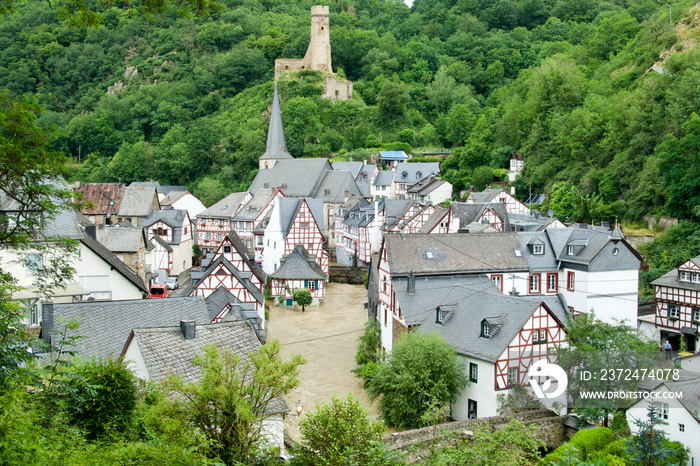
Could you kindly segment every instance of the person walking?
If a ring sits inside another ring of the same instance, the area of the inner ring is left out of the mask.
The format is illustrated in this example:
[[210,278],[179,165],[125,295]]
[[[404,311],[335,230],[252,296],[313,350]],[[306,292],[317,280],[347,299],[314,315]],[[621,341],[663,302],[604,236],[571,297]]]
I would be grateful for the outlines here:
[[668,340],[667,339],[665,343],[663,346],[666,355],[665,359],[671,359],[671,356],[672,346]]

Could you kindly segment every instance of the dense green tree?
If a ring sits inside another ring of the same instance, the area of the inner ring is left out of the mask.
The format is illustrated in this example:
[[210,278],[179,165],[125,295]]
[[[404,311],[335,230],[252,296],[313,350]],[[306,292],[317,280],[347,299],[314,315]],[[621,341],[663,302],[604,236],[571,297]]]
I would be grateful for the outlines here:
[[395,123],[403,120],[406,110],[406,104],[409,97],[406,86],[402,83],[386,80],[382,85],[381,90],[377,97],[377,102],[379,114],[381,121],[385,124]]
[[130,183],[134,181],[146,181],[152,179],[154,175],[154,168],[152,151],[148,144],[142,140],[134,144],[123,143],[110,162],[109,169],[112,179],[119,180],[124,183]]
[[299,288],[292,291],[293,296],[293,301],[298,305],[302,306],[302,312],[305,312],[305,305],[309,305],[314,301],[308,288]]
[[395,343],[392,351],[385,362],[381,363],[376,374],[371,380],[367,390],[372,400],[378,400],[378,408],[387,423],[401,428],[422,426],[432,410],[442,408],[455,399],[460,390],[468,385],[464,365],[457,357],[456,350],[452,347],[437,333],[427,334],[416,332],[405,332]]

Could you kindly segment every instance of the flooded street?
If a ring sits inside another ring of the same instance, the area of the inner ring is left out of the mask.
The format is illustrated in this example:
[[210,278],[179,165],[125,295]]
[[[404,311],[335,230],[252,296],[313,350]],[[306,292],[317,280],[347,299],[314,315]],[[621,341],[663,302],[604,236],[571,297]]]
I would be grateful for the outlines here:
[[366,311],[363,306],[366,301],[366,291],[363,286],[332,283],[328,283],[324,302],[319,306],[306,306],[306,312],[301,313],[301,307],[289,308],[272,306],[268,323],[268,340],[276,339],[280,341],[284,357],[288,359],[292,354],[302,354],[308,361],[302,366],[299,386],[285,398],[292,411],[285,422],[287,433],[292,440],[299,441],[300,437],[295,409],[296,402],[300,400],[305,405],[301,417],[315,411],[315,405],[325,402],[329,402],[336,393],[340,399],[347,399],[348,393],[352,394],[369,413],[373,417],[378,417],[377,410],[370,403],[367,395],[362,388],[362,381],[349,372],[355,368],[356,340],[363,333],[366,320]]

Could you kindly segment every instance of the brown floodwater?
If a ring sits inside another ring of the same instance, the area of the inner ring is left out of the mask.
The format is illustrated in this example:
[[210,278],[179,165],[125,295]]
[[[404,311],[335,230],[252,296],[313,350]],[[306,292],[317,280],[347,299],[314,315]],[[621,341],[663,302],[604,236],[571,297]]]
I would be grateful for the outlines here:
[[285,421],[287,434],[291,440],[300,441],[300,436],[295,406],[299,400],[304,405],[302,417],[316,410],[314,405],[329,402],[334,394],[343,399],[347,399],[347,394],[352,394],[372,417],[378,417],[378,412],[370,402],[360,380],[350,371],[356,367],[355,358],[357,338],[363,333],[366,320],[366,311],[363,306],[366,301],[367,290],[360,285],[329,283],[326,292],[326,297],[320,306],[307,306],[305,312],[301,313],[301,307],[288,308],[272,306],[268,323],[268,340],[277,339],[281,344],[283,354],[286,360],[293,354],[302,354],[308,362],[301,367],[300,385],[285,398],[292,412]]

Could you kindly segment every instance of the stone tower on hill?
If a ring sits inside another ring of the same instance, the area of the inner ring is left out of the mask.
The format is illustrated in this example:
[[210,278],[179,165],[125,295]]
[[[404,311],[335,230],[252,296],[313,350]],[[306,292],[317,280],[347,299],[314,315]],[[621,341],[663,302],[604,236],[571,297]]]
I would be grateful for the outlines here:
[[303,59],[275,59],[275,81],[285,72],[309,70],[318,71],[331,74],[324,77],[324,92],[322,97],[334,100],[349,100],[352,96],[352,82],[338,78],[333,73],[331,59],[331,50],[329,28],[329,5],[313,5],[311,9],[311,25],[309,46]]
[[284,159],[294,159],[288,152],[286,146],[286,141],[282,119],[277,83],[275,82],[272,108],[271,113],[265,153],[259,158],[259,169],[265,169],[272,168],[276,161]]

